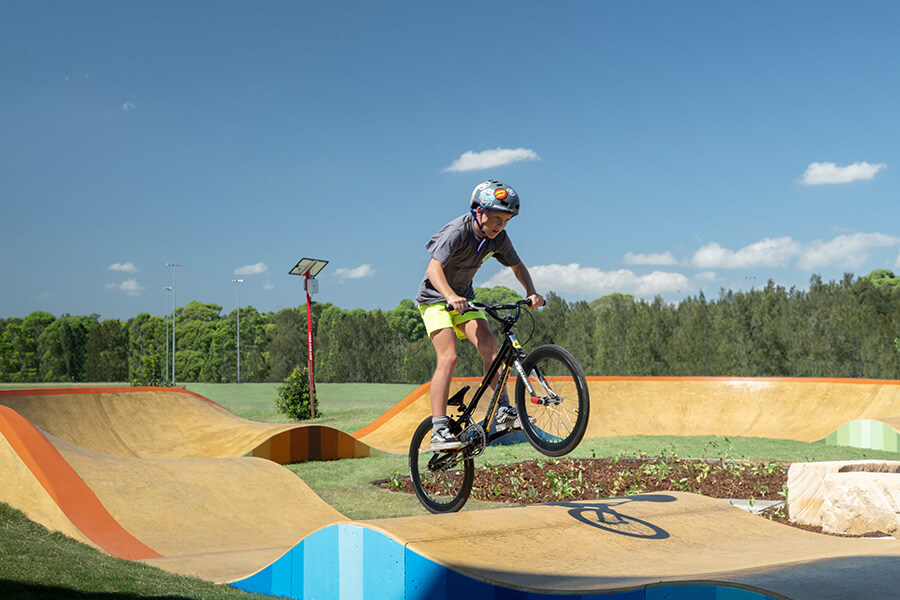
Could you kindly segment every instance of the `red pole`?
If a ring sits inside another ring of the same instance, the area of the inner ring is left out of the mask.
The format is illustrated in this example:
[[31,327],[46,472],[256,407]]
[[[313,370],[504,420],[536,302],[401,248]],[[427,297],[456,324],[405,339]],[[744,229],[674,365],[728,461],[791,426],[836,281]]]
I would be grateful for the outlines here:
[[307,284],[304,286],[306,290],[308,326],[308,370],[310,389],[310,404],[311,418],[315,419],[315,394],[314,371],[314,360],[313,337],[311,314],[311,297],[308,290],[308,282],[310,278],[308,270],[305,276]]

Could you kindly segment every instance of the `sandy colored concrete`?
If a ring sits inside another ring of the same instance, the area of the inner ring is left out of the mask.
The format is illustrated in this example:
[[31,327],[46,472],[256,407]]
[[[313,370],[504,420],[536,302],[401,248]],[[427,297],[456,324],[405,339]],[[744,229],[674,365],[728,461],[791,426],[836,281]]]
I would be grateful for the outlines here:
[[[196,575],[217,582],[234,581],[258,572],[314,531],[346,520],[292,473],[270,461],[253,458],[173,456],[180,448],[215,454],[222,447],[202,411],[195,406],[199,442],[193,439],[188,412],[180,413],[174,401],[194,402],[186,397],[155,399],[152,394],[140,401],[151,407],[142,412],[128,399],[103,398],[68,412],[69,427],[54,413],[64,405],[41,398],[18,406],[31,416],[27,419],[11,408],[0,406],[0,475],[0,497],[38,521],[119,556],[144,551],[143,561],[176,573]],[[900,586],[900,540],[841,539],[803,532],[758,518],[720,501],[690,494],[662,493],[614,499],[357,522],[361,526],[380,530],[414,551],[466,575],[514,589],[564,593],[633,589],[663,581],[725,583],[761,590],[786,598],[893,598]],[[181,415],[176,438],[161,423],[173,414]],[[647,403],[666,390],[652,385],[642,397]],[[34,425],[30,417],[67,435],[67,440]],[[163,440],[136,440],[141,436],[161,435]],[[697,387],[696,398],[713,393]],[[153,458],[133,456],[141,452],[157,453]],[[109,404],[131,403],[131,411]],[[77,406],[82,393],[67,400]],[[79,436],[88,447],[70,441]],[[121,454],[99,452],[100,446]]]
[[[404,542],[409,548],[469,576],[513,588],[548,593],[600,592],[638,588],[660,582],[725,582],[798,599],[847,598],[891,598],[900,584],[900,540],[868,540],[839,538],[800,531],[749,514],[722,501],[693,494],[672,492],[588,501],[458,513],[424,518],[416,517],[359,522]],[[833,566],[835,561],[842,561],[845,569],[838,575]]]
[[[900,381],[780,378],[624,377],[587,377],[592,411],[585,438],[633,435],[720,435],[777,438],[812,442],[821,440],[846,422],[862,418],[882,421],[893,426],[900,425]],[[353,435],[370,446],[394,453],[405,453],[416,425],[430,413],[428,383],[411,393],[382,417]],[[477,387],[477,379],[456,379],[451,393],[465,382]],[[508,385],[508,391],[513,398],[514,386]]]
[[143,458],[191,457],[208,458],[243,456],[248,453],[284,464],[309,460],[325,460],[371,456],[371,449],[347,434],[331,427],[316,425],[263,423],[240,418],[219,405],[197,394],[178,388],[69,388],[63,389],[0,390],[0,404],[12,408],[40,429],[76,446],[112,456]]
[[69,443],[40,431],[6,407],[0,407],[0,471],[4,485],[0,487],[0,500],[23,511],[31,519],[122,558],[142,559],[172,571],[220,581],[248,575],[275,559],[316,529],[344,520],[343,516],[318,497],[305,483],[288,470],[268,460],[253,458],[165,458],[147,459],[104,455]]

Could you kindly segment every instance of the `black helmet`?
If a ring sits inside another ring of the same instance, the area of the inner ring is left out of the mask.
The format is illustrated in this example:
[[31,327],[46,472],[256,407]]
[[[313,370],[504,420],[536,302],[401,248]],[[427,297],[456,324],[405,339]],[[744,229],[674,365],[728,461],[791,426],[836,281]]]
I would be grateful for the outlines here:
[[514,216],[518,214],[520,205],[518,195],[512,188],[505,184],[495,180],[489,180],[478,185],[474,190],[472,194],[470,206],[473,210],[479,207],[496,210],[512,214]]

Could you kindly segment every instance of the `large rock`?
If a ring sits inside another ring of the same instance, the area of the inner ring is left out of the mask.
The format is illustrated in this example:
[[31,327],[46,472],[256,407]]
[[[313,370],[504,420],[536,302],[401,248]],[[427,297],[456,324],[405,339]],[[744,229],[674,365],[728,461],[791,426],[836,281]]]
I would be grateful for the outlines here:
[[855,471],[827,474],[824,479],[824,499],[821,510],[823,531],[827,533],[857,535],[879,532],[897,537],[900,532],[900,473]]
[[825,498],[825,480],[828,475],[842,473],[852,470],[878,471],[900,473],[900,461],[883,461],[861,460],[858,461],[832,461],[792,464],[788,473],[788,502],[790,518],[794,523],[819,527],[823,527],[823,506]]

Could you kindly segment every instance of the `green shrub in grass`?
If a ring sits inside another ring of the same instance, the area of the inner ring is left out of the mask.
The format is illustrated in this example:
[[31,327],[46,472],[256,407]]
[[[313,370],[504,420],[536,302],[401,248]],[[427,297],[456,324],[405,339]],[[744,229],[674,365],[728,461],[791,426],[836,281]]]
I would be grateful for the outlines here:
[[[279,389],[276,404],[278,412],[296,420],[306,420],[311,418],[310,398],[311,399],[309,380],[306,368],[297,366]],[[322,412],[317,410],[316,418],[324,416]]]

